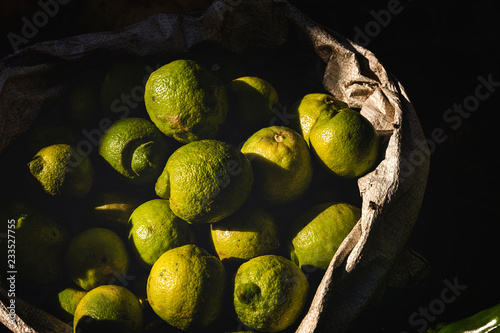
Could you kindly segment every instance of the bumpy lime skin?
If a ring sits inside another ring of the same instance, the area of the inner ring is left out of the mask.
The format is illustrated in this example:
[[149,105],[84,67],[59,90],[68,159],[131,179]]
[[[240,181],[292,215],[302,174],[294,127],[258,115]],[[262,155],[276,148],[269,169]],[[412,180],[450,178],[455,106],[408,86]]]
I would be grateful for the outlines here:
[[155,188],[157,195],[170,201],[170,206],[175,215],[191,223],[215,223],[234,213],[244,204],[250,193],[254,181],[252,167],[247,158],[232,145],[218,140],[201,140],[184,145],[177,149],[170,157],[163,172],[157,180]]
[[290,256],[291,260],[301,268],[305,267],[319,269],[325,271],[328,267],[331,260],[341,244],[361,217],[361,210],[357,207],[345,203],[329,202],[316,205],[303,212],[292,224],[290,228],[291,238],[289,245]]
[[337,111],[331,110],[322,110],[310,133],[310,141],[313,152],[324,167],[332,173],[337,176],[351,179],[363,176],[373,168],[377,160],[379,151],[380,142],[379,137],[373,125],[363,116],[359,112],[346,108]]
[[157,315],[171,325],[182,330],[200,329],[208,326],[221,314],[223,301],[224,290],[226,282],[226,269],[219,259],[211,255],[205,250],[193,244],[189,244],[166,251],[154,264],[149,275],[147,285],[147,295],[149,303]]
[[235,261],[236,260],[248,260],[261,255],[271,254],[276,253],[279,247],[278,227],[275,219],[268,211],[257,205],[247,205],[241,208],[234,214],[217,223],[211,224],[211,237],[216,252],[221,260]]
[[76,147],[65,144],[55,144],[43,148],[38,152],[28,164],[29,170],[31,174],[36,180],[45,193],[53,197],[62,197],[80,199],[86,196],[90,191],[94,182],[94,168],[88,156]]
[[195,239],[195,234],[191,229],[189,224],[178,217],[171,211],[169,200],[161,199],[153,199],[142,204],[133,211],[129,219],[128,224],[129,234],[128,239],[131,246],[131,251],[142,265],[149,269],[163,253],[173,248],[187,244],[194,243]]
[[151,119],[165,135],[170,136],[183,143],[187,143],[204,139],[213,139],[226,118],[228,109],[227,87],[221,83],[217,77],[204,67],[192,60],[179,59],[163,66],[151,74],[146,84],[145,93],[145,101],[146,109]]
[[263,128],[253,134],[242,146],[241,150],[251,162],[255,175],[256,190],[264,201],[274,205],[283,205],[288,204],[300,198],[307,190],[312,180],[313,168],[312,161],[308,147],[302,136],[293,129],[281,126],[272,126]]
[[66,266],[71,279],[79,286],[83,289],[88,291],[101,285],[110,284],[124,278],[128,272],[129,264],[129,257],[124,243],[118,235],[109,229],[101,228],[92,228],[84,231],[74,237],[69,244],[66,254]]
[[310,132],[322,110],[337,111],[344,108],[348,108],[348,105],[344,102],[328,94],[320,93],[309,93],[293,104],[289,112],[290,114],[294,115],[293,123],[292,127],[298,131],[304,138],[307,144],[310,145]]
[[99,145],[99,153],[109,165],[113,168],[127,180],[134,184],[152,184],[161,172],[170,154],[168,138],[150,121],[146,119],[133,117],[116,120],[106,131],[103,136]]
[[306,277],[299,267],[286,258],[276,255],[266,255],[254,258],[241,265],[235,276],[233,297],[235,309],[239,319],[248,327],[265,332],[277,332],[285,329],[294,323],[302,313],[305,305],[309,289],[309,285]]
[[125,287],[117,285],[103,285],[89,291],[80,301],[76,309],[73,322],[74,332],[109,332],[132,333],[140,333],[143,329],[143,312],[142,307],[137,297]]

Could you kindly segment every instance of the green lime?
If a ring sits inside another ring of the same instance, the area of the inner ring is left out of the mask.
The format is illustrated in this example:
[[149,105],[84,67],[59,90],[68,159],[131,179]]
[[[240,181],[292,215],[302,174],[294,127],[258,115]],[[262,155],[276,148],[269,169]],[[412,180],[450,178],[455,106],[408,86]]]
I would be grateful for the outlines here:
[[278,231],[277,224],[273,216],[264,209],[260,207],[252,205],[247,205],[232,215],[215,224],[211,224],[211,233],[213,244],[218,255],[221,260],[234,259],[248,260],[255,257],[276,252],[279,246]]
[[66,318],[72,319],[74,315],[78,304],[81,300],[88,292],[79,288],[68,287],[58,293],[58,298],[61,309],[65,311],[67,314]]
[[135,295],[123,286],[111,285],[103,285],[89,291],[81,300],[76,308],[73,323],[74,332],[108,333],[109,332],[132,333],[138,333],[142,332],[143,326],[143,314],[141,304]]
[[164,167],[169,155],[169,145],[167,139],[152,122],[146,119],[133,117],[131,118],[126,118],[115,121],[105,132],[99,145],[99,154],[117,171],[127,179],[136,184],[146,184],[153,183],[155,179],[159,176]]
[[188,223],[184,221],[175,215],[170,208],[170,204],[169,200],[159,199],[154,199],[144,203],[134,210],[129,219],[129,233],[128,238],[132,246],[132,250],[138,259],[144,266],[148,267],[152,266],[161,255],[167,251],[173,248],[188,244],[193,243],[195,238],[194,233]]
[[266,255],[254,258],[242,264],[235,275],[234,284],[234,306],[239,319],[250,328],[265,332],[275,332],[283,330],[290,326],[299,318],[305,305],[309,287],[307,279],[303,272],[294,263],[283,257],[275,255]]
[[192,60],[179,59],[165,65],[152,73],[147,82],[144,98],[147,111],[151,119],[163,133],[174,138],[180,142],[187,143],[203,139],[213,139],[226,118],[228,108],[226,87],[220,82],[218,78],[207,69]]
[[354,178],[362,176],[372,169],[377,160],[379,148],[379,138],[373,126],[368,119],[367,119],[358,112],[347,108],[336,110],[322,110],[310,133],[310,141],[312,149],[322,165],[323,165],[334,174],[346,178]]
[[244,155],[233,146],[225,142],[214,140],[202,140],[187,144],[177,149],[169,158],[163,172],[158,179],[156,185],[156,193],[161,197],[170,200],[170,206],[175,215],[186,221],[196,223],[214,223],[230,215],[240,208],[246,200],[251,190],[253,182],[253,173],[250,163]]
[[28,164],[30,172],[44,192],[52,196],[59,196],[75,198],[82,198],[86,196],[92,187],[94,178],[94,173],[92,164],[87,156],[81,151],[75,147],[65,144],[55,144],[50,146],[43,148],[36,154]]
[[312,207],[306,211],[295,220],[291,228],[290,256],[293,262],[302,268],[305,266],[313,267],[326,270],[338,248],[361,217],[361,210],[354,206],[344,203],[323,203]]
[[228,84],[229,110],[228,118],[233,118],[239,127],[254,131],[260,128],[267,126],[274,115],[273,108],[281,109],[278,94],[272,85],[267,81],[258,77],[246,76],[235,79]]
[[111,230],[102,228],[92,228],[82,232],[74,237],[71,241],[67,250],[66,257],[66,264],[69,275],[76,284],[87,291],[101,285],[119,282],[125,278],[128,270],[129,260],[125,245],[121,238]]
[[65,227],[62,222],[31,204],[16,201],[9,203],[0,210],[0,218],[2,218],[2,232],[5,236],[0,239],[3,256],[0,260],[5,264],[8,271],[17,271],[16,278],[20,281],[24,281],[31,286],[40,286],[57,281],[64,276],[64,252],[69,241],[69,237]]
[[148,300],[155,313],[169,324],[183,330],[187,330],[208,327],[221,313],[226,276],[224,267],[220,260],[193,244],[189,244],[169,250],[162,255],[153,266],[148,279],[147,290]]
[[51,293],[47,300],[47,305],[46,309],[52,314],[58,318],[64,321],[72,321],[75,313],[76,308],[81,299],[86,295],[87,291],[75,286],[64,286],[59,288],[53,293]]
[[302,136],[292,129],[286,127],[272,126],[260,130],[253,134],[244,144],[241,150],[250,161],[255,173],[255,181],[257,190],[261,198],[267,202],[274,204],[280,205],[289,203],[299,198],[308,188],[312,178],[313,168],[308,147]]
[[306,95],[293,104],[289,113],[294,115],[296,120],[299,120],[295,126],[299,134],[303,136],[307,144],[310,145],[309,136],[312,128],[319,116],[322,110],[326,110],[337,111],[344,108],[348,108],[347,104],[339,100],[328,94],[320,93],[312,93]]

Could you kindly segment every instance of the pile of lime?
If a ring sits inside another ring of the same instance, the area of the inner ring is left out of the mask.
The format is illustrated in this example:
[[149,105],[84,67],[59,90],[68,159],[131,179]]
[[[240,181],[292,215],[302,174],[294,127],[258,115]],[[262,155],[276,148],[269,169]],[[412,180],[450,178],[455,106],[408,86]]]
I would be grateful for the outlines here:
[[[11,205],[0,209],[6,235],[11,228],[16,233],[18,278],[37,287],[24,297],[35,300],[51,300],[47,310],[63,320],[72,322],[75,332],[105,331],[136,332],[175,331],[294,331],[307,310],[315,287],[310,273],[323,274],[342,243],[361,217],[357,179],[375,169],[381,155],[378,135],[371,123],[355,109],[325,91],[287,92],[287,85],[272,72],[260,71],[250,65],[234,71],[238,76],[230,76],[235,64],[212,66],[197,59],[185,58],[154,66],[141,60],[128,60],[113,64],[96,80],[98,69],[91,73],[93,80],[69,85],[68,98],[58,106],[68,109],[68,124],[37,123],[20,148],[33,154],[31,160],[24,155],[15,169],[23,180]],[[50,131],[50,140],[32,139]]]

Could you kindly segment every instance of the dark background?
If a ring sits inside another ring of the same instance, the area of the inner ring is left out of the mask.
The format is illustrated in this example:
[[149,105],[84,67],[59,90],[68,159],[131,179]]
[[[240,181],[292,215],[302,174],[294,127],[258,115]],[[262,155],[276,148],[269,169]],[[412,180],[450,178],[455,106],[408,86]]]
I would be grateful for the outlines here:
[[[485,78],[491,75],[494,81],[500,81],[499,60],[500,30],[499,11],[492,1],[414,1],[400,1],[403,10],[400,14],[392,15],[390,23],[365,46],[377,56],[388,70],[402,82],[419,116],[426,138],[431,138],[434,129],[443,129],[448,139],[431,148],[430,174],[422,208],[409,244],[427,259],[433,268],[433,274],[423,286],[407,290],[390,290],[378,308],[360,322],[357,332],[418,332],[427,321],[430,327],[440,322],[452,321],[471,314],[500,302],[499,274],[494,264],[498,261],[496,205],[500,196],[496,190],[499,178],[497,170],[499,163],[495,117],[499,106],[500,91],[496,91],[487,99],[458,126],[444,120],[443,116],[447,110],[463,103],[468,96],[475,95],[479,75]],[[355,27],[365,30],[374,17],[371,11],[377,12],[387,8],[389,1],[351,1],[347,4],[336,4],[337,8],[321,11],[322,1],[291,1],[312,18],[351,39],[357,37]],[[438,305],[442,291],[446,288],[445,280],[468,287],[453,301],[442,309]],[[432,320],[420,321],[426,308]],[[410,322],[410,318],[416,311],[420,315],[412,317],[417,321]],[[434,314],[430,309],[434,305]]]
[[[355,39],[360,30],[372,34],[363,40],[364,45],[378,57],[387,69],[402,82],[418,114],[426,137],[430,139],[435,128],[444,131],[447,139],[431,147],[431,168],[424,202],[409,245],[426,258],[434,270],[425,284],[404,290],[390,289],[380,304],[369,311],[354,332],[417,332],[425,323],[410,322],[410,317],[434,306],[435,311],[425,322],[432,326],[437,323],[455,320],[496,304],[500,303],[500,289],[498,271],[498,218],[496,212],[499,157],[497,142],[500,86],[478,105],[476,110],[461,118],[460,127],[442,118],[448,110],[475,95],[481,77],[500,83],[499,58],[500,30],[499,11],[492,1],[450,1],[402,0],[398,2],[400,11],[378,25],[379,30],[366,30],[375,27],[376,18],[394,1],[289,1],[316,21],[351,39]],[[74,0],[59,6],[57,14],[29,40],[29,45],[44,40],[57,39],[77,34],[118,28],[158,12],[184,12],[205,7],[211,1],[144,1],[122,0],[111,3],[95,0]],[[38,3],[20,0],[0,4],[1,57],[12,53],[13,49],[7,37],[9,31],[20,35],[24,17],[30,19],[40,8]],[[447,285],[446,281],[468,287],[455,299],[441,309],[438,304]]]

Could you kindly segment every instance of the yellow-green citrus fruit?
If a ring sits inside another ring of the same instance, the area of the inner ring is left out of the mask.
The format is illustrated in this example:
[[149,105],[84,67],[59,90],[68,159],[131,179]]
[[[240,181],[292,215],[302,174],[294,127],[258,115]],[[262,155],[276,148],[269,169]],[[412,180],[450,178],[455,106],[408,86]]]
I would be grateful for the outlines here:
[[73,281],[83,289],[88,291],[101,285],[108,284],[117,283],[125,279],[129,265],[129,260],[125,245],[121,238],[111,230],[103,228],[93,228],[83,231],[72,239],[68,247],[66,255],[66,264],[68,272]]
[[117,171],[127,179],[138,184],[146,184],[153,183],[162,171],[169,156],[169,147],[167,139],[152,122],[146,119],[133,117],[131,118],[126,118],[115,121],[105,132],[99,145],[99,154]]
[[81,300],[76,308],[73,323],[74,332],[107,333],[111,332],[130,333],[139,333],[143,331],[143,313],[141,305],[135,295],[125,287],[116,285],[103,285],[89,291]]
[[211,233],[213,244],[218,255],[221,260],[234,259],[248,260],[255,257],[267,254],[273,254],[278,250],[279,244],[277,223],[274,217],[264,209],[258,206],[252,205],[246,205],[234,214],[217,223],[211,225]]
[[313,168],[308,146],[300,134],[290,128],[278,126],[270,126],[262,129],[253,134],[244,144],[241,150],[251,162],[255,175],[256,190],[262,199],[272,204],[283,205],[291,202],[303,195],[308,188],[312,178]]
[[298,120],[295,126],[299,134],[302,135],[308,145],[310,145],[309,137],[311,130],[322,110],[326,110],[337,111],[344,108],[348,108],[348,105],[344,102],[328,94],[320,93],[312,93],[306,95],[293,104],[289,113],[294,115],[296,120]]
[[0,260],[6,267],[6,271],[17,271],[16,278],[19,282],[23,281],[32,286],[40,286],[57,281],[64,276],[64,252],[69,241],[69,237],[65,227],[58,219],[30,204],[18,201],[9,203],[0,210],[0,217],[2,221],[1,232],[6,236],[0,238],[1,252],[3,256]]
[[147,82],[144,98],[147,111],[151,119],[164,134],[173,137],[180,142],[187,143],[203,139],[213,139],[226,118],[228,106],[226,88],[214,74],[193,60],[179,59],[163,66],[151,74]]
[[186,221],[194,223],[214,223],[230,215],[240,208],[246,200],[251,190],[253,182],[253,171],[250,163],[244,155],[233,146],[225,142],[214,140],[202,140],[187,144],[177,149],[169,158],[163,172],[158,179],[155,187],[157,195],[170,201],[170,206],[175,215]]
[[178,217],[171,211],[169,201],[164,199],[153,199],[142,204],[134,210],[129,219],[129,234],[128,238],[131,244],[132,249],[137,258],[144,266],[148,267],[152,266],[161,255],[172,248],[188,244],[193,243],[195,239],[194,233],[189,224]]
[[379,148],[379,138],[373,126],[368,119],[367,119],[358,112],[347,108],[336,111],[334,110],[322,110],[310,133],[310,142],[313,151],[318,158],[321,164],[337,176],[348,178],[354,178],[362,176],[372,169],[377,160]]
[[[51,293],[47,301],[47,306],[47,310],[52,314],[58,318],[64,321],[72,321],[75,313],[76,308],[81,299],[86,295],[87,291],[75,286],[66,286],[58,289],[53,293]],[[42,308],[45,310],[46,308]]]
[[148,279],[147,290],[148,301],[156,314],[169,324],[183,330],[200,329],[208,326],[221,314],[223,296],[226,278],[225,269],[221,261],[196,245],[190,244],[168,250],[155,263],[152,268]]
[[70,319],[73,318],[78,304],[81,300],[88,292],[79,288],[68,287],[58,293],[58,298],[61,309],[64,310],[67,315],[66,318]]
[[323,203],[312,207],[299,216],[292,225],[291,229],[290,256],[293,262],[302,268],[305,266],[326,270],[329,264],[340,245],[350,232],[361,216],[361,210],[354,206],[344,203]]
[[30,172],[44,192],[52,196],[60,196],[74,198],[82,198],[86,196],[92,187],[94,179],[94,172],[92,164],[89,158],[81,151],[75,147],[65,144],[55,144],[50,146],[42,148],[32,159],[28,164]]
[[299,267],[286,258],[275,255],[266,255],[254,258],[242,264],[237,271],[234,281],[234,306],[239,319],[247,326],[253,329],[264,332],[275,332],[283,330],[290,326],[299,318],[305,305],[309,287],[307,279]]
[[233,118],[238,126],[244,128],[251,130],[255,130],[267,126],[274,115],[273,108],[281,109],[278,94],[272,85],[267,81],[258,77],[246,76],[235,79],[228,84],[229,108],[228,118]]

